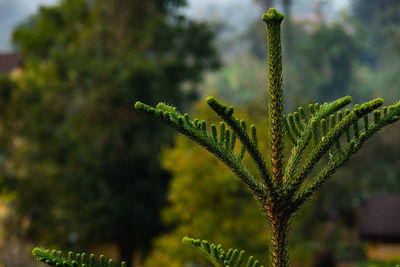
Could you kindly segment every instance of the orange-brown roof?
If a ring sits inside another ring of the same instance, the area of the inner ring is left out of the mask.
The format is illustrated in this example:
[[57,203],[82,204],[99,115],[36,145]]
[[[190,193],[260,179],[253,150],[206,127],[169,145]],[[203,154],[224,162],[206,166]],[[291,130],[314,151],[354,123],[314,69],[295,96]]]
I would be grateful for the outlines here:
[[12,70],[16,67],[22,64],[22,58],[19,54],[15,53],[0,53],[0,73],[9,72]]

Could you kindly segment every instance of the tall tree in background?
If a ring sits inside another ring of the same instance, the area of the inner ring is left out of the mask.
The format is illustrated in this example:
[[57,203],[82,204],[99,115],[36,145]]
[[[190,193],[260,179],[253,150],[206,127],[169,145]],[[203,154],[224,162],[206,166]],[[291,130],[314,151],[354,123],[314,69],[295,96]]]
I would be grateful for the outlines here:
[[394,57],[393,55],[399,56],[399,52],[398,45],[397,50],[392,50],[388,53],[388,44],[392,41],[399,43],[400,37],[400,1],[396,0],[383,0],[379,1],[369,0],[353,0],[353,13],[355,21],[359,24],[358,31],[365,47],[364,60],[370,64],[375,68],[381,67],[382,59],[385,60],[384,56]]
[[360,50],[358,42],[340,25],[336,25],[330,26],[326,25],[322,25],[310,34],[308,39],[300,49],[298,67],[301,69],[307,69],[307,71],[297,76],[295,82],[292,81],[292,84],[299,95],[308,98],[314,97],[319,100],[324,98],[330,100],[349,93],[349,88],[353,79],[353,68],[357,61]]
[[285,53],[286,51],[285,57],[290,60],[290,59],[292,55],[292,23],[291,19],[292,17],[291,10],[292,0],[282,0],[283,10],[286,20],[283,27],[283,43],[285,47]]
[[[111,242],[116,244],[123,259],[130,261],[131,255],[146,252],[152,238],[163,229],[159,219],[159,211],[165,201],[165,193],[169,175],[160,168],[158,160],[153,155],[158,154],[163,138],[170,138],[171,133],[165,128],[149,121],[135,113],[132,105],[136,99],[142,99],[149,103],[156,103],[162,99],[179,104],[195,97],[193,84],[200,79],[203,70],[218,67],[218,61],[212,44],[213,34],[206,25],[193,22],[176,13],[175,9],[185,4],[183,0],[63,0],[57,6],[45,7],[14,32],[14,41],[26,60],[26,69],[19,81],[19,88],[13,91],[8,112],[14,114],[16,133],[11,139],[6,168],[17,195],[13,202],[15,213],[10,219],[9,230],[19,229],[22,236],[40,245],[82,248],[105,242]],[[185,81],[185,91],[181,90]]]
[[360,0],[354,0],[353,5],[353,20],[358,38],[363,46],[363,52],[361,56],[363,66],[357,71],[358,87],[367,93],[377,93],[375,88],[379,88],[379,92],[388,97],[392,97],[397,92],[400,85],[400,77],[399,73],[400,65],[400,1],[396,0],[384,0],[380,1]]

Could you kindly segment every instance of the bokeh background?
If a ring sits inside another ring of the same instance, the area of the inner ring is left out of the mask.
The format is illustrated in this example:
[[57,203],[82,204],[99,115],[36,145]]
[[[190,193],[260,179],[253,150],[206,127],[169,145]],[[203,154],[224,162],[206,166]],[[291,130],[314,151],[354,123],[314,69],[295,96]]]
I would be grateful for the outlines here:
[[[283,29],[285,100],[287,113],[309,103],[330,101],[345,95],[352,95],[355,104],[376,97],[384,97],[387,105],[400,99],[400,0],[201,0],[49,0],[43,1],[1,0],[0,7],[0,138],[0,267],[40,266],[29,254],[34,246],[96,253],[128,261],[131,266],[197,267],[210,265],[194,252],[181,244],[182,237],[186,235],[245,250],[261,260],[267,256],[267,225],[251,197],[227,168],[194,144],[165,127],[135,112],[132,105],[138,100],[153,105],[163,100],[198,118],[217,121],[202,99],[212,94],[237,107],[238,116],[259,124],[260,136],[266,136],[266,27],[259,17],[272,6],[286,13]],[[351,160],[294,219],[291,240],[291,266],[393,266],[400,261],[400,122],[369,141],[358,155]],[[377,211],[383,219],[392,222],[392,228],[375,229]],[[266,138],[260,146],[268,147]]]

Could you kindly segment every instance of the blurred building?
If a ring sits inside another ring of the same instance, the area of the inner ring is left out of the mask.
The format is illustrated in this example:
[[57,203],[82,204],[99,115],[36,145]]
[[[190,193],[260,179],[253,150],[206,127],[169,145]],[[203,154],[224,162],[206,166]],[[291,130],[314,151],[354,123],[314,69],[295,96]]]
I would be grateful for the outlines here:
[[362,210],[360,226],[360,237],[367,242],[367,257],[371,260],[381,260],[400,259],[400,194],[378,194],[373,196],[368,200],[367,200]]
[[20,75],[22,71],[23,63],[22,57],[19,54],[15,53],[0,53],[0,74],[9,74],[12,78],[16,77]]

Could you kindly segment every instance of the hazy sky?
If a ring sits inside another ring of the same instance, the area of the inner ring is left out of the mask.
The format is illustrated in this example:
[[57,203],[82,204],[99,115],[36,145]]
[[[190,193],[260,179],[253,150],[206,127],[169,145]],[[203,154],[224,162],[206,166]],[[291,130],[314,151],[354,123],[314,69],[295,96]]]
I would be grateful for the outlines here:
[[[205,19],[218,22],[228,22],[228,25],[237,28],[246,28],[249,22],[253,22],[255,18],[260,18],[262,14],[266,12],[260,8],[260,6],[256,4],[254,0],[187,0],[188,6],[184,12],[194,18],[201,20]],[[322,10],[324,14],[328,19],[328,20],[333,19],[338,16],[339,11],[347,7],[351,0],[320,0],[325,3]],[[314,6],[315,0],[292,0],[292,14],[299,16],[309,14],[314,11]],[[279,0],[275,0],[276,6],[278,9],[282,9]]]
[[[216,22],[220,22],[224,21],[227,25],[236,29],[240,30],[244,28],[256,17],[260,16],[260,11],[257,5],[254,4],[253,0],[187,0],[188,5],[183,11],[188,15],[196,19],[202,20],[206,19]],[[40,5],[54,4],[58,0],[0,0],[0,52],[11,51],[11,45],[10,43],[12,30],[16,25],[25,19],[30,15],[36,12]],[[313,1],[309,0],[295,0],[293,8],[295,13],[304,10],[313,9],[310,5]],[[324,0],[327,2],[331,2],[333,7],[333,13],[347,6],[350,0]]]
[[55,0],[0,0],[0,51],[6,51],[10,50],[10,44],[11,34],[13,29],[19,22],[23,21],[26,17],[35,12],[40,4],[48,4],[55,3]]

